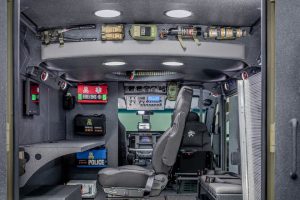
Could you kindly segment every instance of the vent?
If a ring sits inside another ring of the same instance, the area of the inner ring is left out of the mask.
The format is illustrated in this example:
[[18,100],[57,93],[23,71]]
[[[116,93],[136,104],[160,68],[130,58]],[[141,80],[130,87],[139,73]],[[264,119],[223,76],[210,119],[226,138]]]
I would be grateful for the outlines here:
[[110,73],[112,74],[107,74],[106,77],[108,78],[115,79],[123,81],[133,80],[136,81],[159,81],[170,80],[179,79],[183,77],[183,75],[179,73],[170,71],[158,71],[160,70],[152,71],[144,71],[140,70],[138,71],[134,71],[114,72]]
[[155,76],[166,76],[178,74],[176,72],[166,71],[133,71],[131,72],[113,72],[114,75],[119,76],[129,76],[134,73],[136,77]]
[[251,76],[249,79],[240,81],[238,83],[239,107],[240,128],[241,148],[242,170],[243,190],[244,200],[261,200],[261,194],[262,170],[261,166],[262,162],[262,118],[261,120],[262,112],[262,100],[261,73]]

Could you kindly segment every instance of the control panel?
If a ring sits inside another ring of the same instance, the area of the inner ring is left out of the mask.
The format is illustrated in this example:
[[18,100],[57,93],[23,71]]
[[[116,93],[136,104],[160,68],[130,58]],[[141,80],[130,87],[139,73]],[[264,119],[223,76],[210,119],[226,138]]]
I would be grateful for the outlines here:
[[146,82],[147,83],[141,82],[143,83],[124,83],[124,94],[143,94],[147,93],[156,94],[166,94],[167,92],[167,84],[162,82],[154,82],[150,83]]
[[166,97],[165,95],[150,94],[148,95],[125,95],[127,110],[164,110]]
[[128,132],[127,137],[129,146],[128,151],[130,154],[134,155],[133,162],[134,166],[135,165],[145,166],[151,164],[152,160],[152,155],[153,149],[159,138],[163,133],[164,132]]

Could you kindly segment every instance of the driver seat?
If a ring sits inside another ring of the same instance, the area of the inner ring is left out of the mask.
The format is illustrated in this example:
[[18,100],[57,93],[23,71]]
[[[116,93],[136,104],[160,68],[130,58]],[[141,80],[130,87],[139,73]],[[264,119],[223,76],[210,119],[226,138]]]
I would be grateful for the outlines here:
[[152,161],[152,167],[148,169],[138,166],[133,165],[121,166],[117,168],[106,168],[99,171],[98,178],[100,184],[109,198],[141,198],[145,196],[158,196],[168,183],[168,175],[176,160],[182,138],[187,116],[190,110],[193,92],[191,88],[183,86],[180,91],[177,98],[173,114],[173,119],[172,126],[164,132],[156,144],[153,150]]

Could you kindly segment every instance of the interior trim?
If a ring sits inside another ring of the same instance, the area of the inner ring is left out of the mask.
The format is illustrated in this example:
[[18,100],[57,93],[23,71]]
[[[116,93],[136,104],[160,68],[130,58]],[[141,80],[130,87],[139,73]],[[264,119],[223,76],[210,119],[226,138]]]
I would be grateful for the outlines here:
[[187,48],[186,51],[182,49],[178,41],[160,41],[144,42],[129,40],[119,42],[110,42],[112,41],[104,42],[100,41],[92,42],[77,42],[65,43],[63,47],[59,46],[59,44],[51,44],[47,46],[42,45],[41,52],[41,56],[43,61],[58,59],[80,57],[87,57],[126,56],[162,56],[160,55],[179,57],[177,56],[186,57],[194,57],[217,58],[239,60],[245,60],[245,46],[241,44],[233,44],[213,42],[201,42],[201,46],[198,46],[192,41],[185,40],[184,42]]

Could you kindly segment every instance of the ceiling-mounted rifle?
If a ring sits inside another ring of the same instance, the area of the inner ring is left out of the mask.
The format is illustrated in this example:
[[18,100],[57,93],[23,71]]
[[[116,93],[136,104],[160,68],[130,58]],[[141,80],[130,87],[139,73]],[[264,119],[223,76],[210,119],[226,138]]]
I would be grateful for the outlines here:
[[85,38],[80,38],[68,36],[67,36],[64,34],[71,31],[80,30],[85,30],[94,29],[97,27],[94,25],[83,25],[79,26],[74,26],[66,28],[56,28],[43,30],[39,32],[38,36],[42,41],[43,44],[47,45],[53,43],[58,43],[62,46],[66,42],[72,42],[91,41],[95,41],[98,39],[96,38],[91,38],[87,37]]
[[197,45],[199,45],[201,44],[198,38],[201,34],[201,29],[200,27],[192,26],[187,26],[181,27],[183,26],[179,26],[175,28],[165,29],[160,33],[160,38],[162,39],[166,39],[168,35],[169,36],[176,36],[181,46],[185,51],[186,49],[186,47],[183,42],[183,39],[193,39]]

